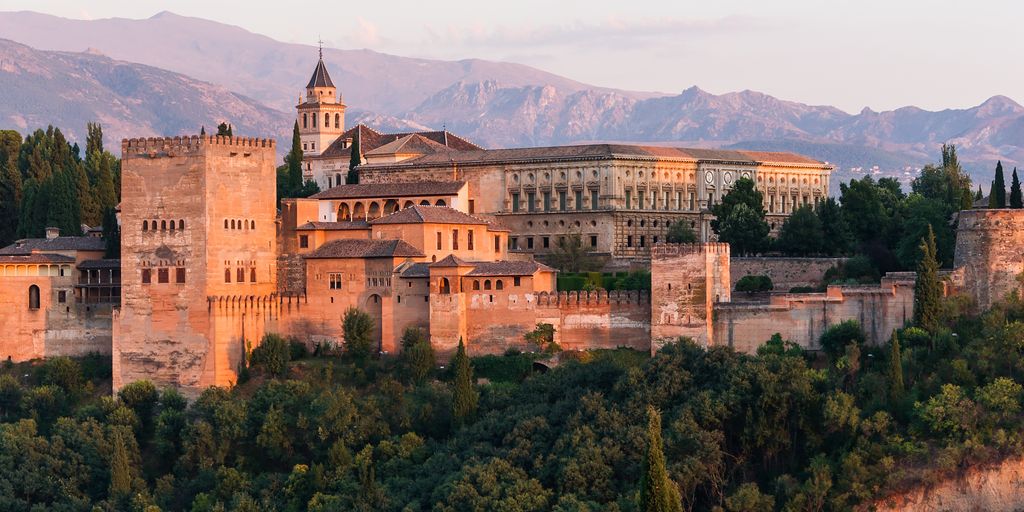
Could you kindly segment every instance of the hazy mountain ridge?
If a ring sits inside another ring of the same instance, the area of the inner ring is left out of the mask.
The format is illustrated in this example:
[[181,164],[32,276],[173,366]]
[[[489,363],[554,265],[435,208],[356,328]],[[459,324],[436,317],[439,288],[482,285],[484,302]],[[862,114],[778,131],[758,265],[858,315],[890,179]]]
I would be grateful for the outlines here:
[[103,126],[108,145],[116,145],[123,137],[141,137],[198,133],[203,124],[212,135],[217,121],[230,120],[237,134],[280,138],[290,134],[291,116],[262,105],[251,99],[231,92],[220,86],[199,81],[180,74],[144,65],[118,61],[91,53],[43,52],[11,41],[0,39],[0,106],[0,127],[15,129],[24,133],[52,124],[61,128],[71,140],[84,140],[87,121],[99,121]]
[[[717,95],[692,87],[676,95],[618,90],[591,86],[523,65],[474,59],[444,61],[393,56],[367,50],[324,49],[325,60],[349,108],[348,125],[361,122],[386,130],[410,130],[445,127],[487,147],[563,144],[584,141],[613,141],[780,149],[800,147],[800,152],[838,165],[842,169],[879,167],[890,174],[936,160],[940,143],[950,141],[959,144],[962,158],[973,172],[989,174],[996,158],[1014,166],[1024,161],[1024,107],[1000,95],[975,107],[930,112],[912,106],[879,113],[866,109],[853,115],[831,106],[805,105],[750,90]],[[165,12],[145,20],[112,19],[81,21],[28,12],[0,13],[0,34],[40,48],[85,51],[79,58],[99,58],[95,54],[152,65],[219,84],[275,107],[273,111],[237,94],[230,96],[275,124],[252,124],[287,138],[293,118],[293,109],[316,59],[313,46],[285,43],[229,25]],[[24,103],[0,98],[0,112],[7,111],[15,127],[64,122],[61,116],[71,116],[76,124],[88,111],[98,120],[119,125],[116,129],[147,135],[150,130],[171,129],[243,109],[239,106],[190,105],[191,100],[165,101],[161,111],[145,103],[154,99],[132,89],[133,79],[104,80],[102,71],[94,79],[114,94],[125,96],[99,106],[73,105],[58,113],[36,99]],[[240,119],[234,123],[247,134],[247,121]],[[136,114],[135,109],[149,110],[150,114]]]

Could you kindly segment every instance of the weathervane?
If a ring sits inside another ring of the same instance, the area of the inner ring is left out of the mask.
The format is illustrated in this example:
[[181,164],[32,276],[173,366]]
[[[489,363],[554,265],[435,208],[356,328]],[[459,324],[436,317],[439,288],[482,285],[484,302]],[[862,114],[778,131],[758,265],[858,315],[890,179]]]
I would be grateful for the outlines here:
[[323,53],[323,43],[322,38],[318,36],[319,52],[319,57],[322,61]]

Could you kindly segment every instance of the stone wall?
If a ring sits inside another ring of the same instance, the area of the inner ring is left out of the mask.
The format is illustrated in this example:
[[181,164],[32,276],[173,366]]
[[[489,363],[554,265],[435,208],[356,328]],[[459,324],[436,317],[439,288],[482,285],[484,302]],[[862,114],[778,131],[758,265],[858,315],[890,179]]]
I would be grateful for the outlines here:
[[984,511],[1007,511],[1024,509],[1024,461],[1024,457],[1014,457],[994,465],[968,468],[961,474],[951,477],[932,485],[918,487],[909,491],[893,495],[861,507],[860,510],[874,510],[880,512],[897,512]]
[[881,344],[886,342],[894,329],[901,328],[913,317],[913,273],[888,274],[879,286],[832,286],[824,293],[788,294],[773,294],[769,303],[754,304],[744,303],[719,303],[714,305],[714,344],[732,346],[738,351],[752,353],[775,333],[807,349],[820,350],[818,341],[822,333],[831,325],[848,320],[858,320],[866,334],[868,343]]
[[1024,210],[1014,209],[980,209],[960,211],[954,257],[954,268],[962,269],[966,292],[975,300],[977,307],[981,310],[989,309],[994,303],[1004,299],[1010,292],[1021,289],[1017,277],[1024,269],[1024,252],[1020,249],[1024,240]]
[[736,283],[743,277],[749,275],[768,275],[772,280],[775,291],[786,292],[795,287],[818,287],[827,271],[843,262],[846,258],[786,258],[764,257],[733,257],[730,262],[731,268],[731,287],[735,290]]

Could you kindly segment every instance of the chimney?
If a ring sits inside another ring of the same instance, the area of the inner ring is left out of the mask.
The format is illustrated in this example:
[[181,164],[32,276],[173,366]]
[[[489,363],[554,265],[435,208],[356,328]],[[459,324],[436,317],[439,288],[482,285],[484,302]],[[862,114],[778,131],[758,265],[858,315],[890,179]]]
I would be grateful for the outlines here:
[[45,227],[45,239],[54,239],[60,237],[60,229],[57,227]]

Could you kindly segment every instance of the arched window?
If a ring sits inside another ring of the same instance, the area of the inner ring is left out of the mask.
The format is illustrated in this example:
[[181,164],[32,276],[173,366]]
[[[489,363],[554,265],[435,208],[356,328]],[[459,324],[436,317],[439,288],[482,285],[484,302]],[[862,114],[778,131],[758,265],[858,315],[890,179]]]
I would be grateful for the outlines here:
[[255,229],[255,221],[253,220],[251,221],[250,222],[250,229]]
[[224,228],[227,229],[228,229],[229,225],[229,223],[228,219],[225,219],[224,222]]
[[341,185],[345,182],[343,182],[341,174],[340,173],[335,175],[335,185]]
[[330,114],[325,112],[324,117],[324,128],[330,128]]
[[490,280],[485,280],[484,283],[484,290],[491,290],[492,287],[491,282]]
[[35,310],[40,309],[40,288],[36,285],[31,285],[29,288],[29,308]]
[[178,221],[178,229],[180,230],[184,230],[184,228],[185,224],[183,219]]
[[430,204],[429,200],[421,200],[420,205],[425,206],[429,206]]
[[446,206],[446,202],[442,199],[438,199],[435,203],[435,206]]
[[335,115],[335,124],[334,128],[338,129],[339,127],[340,129],[340,116],[337,112]]
[[503,290],[503,281],[501,280],[497,280],[496,283],[496,287],[495,285],[496,290]]
[[224,275],[224,282],[226,283],[230,283],[231,281],[231,272],[230,268],[225,268]]
[[439,292],[442,294],[451,294],[451,288],[449,280],[443,277],[439,281]]
[[169,230],[174,232],[176,225],[175,221],[171,220],[169,224]]
[[312,128],[317,128],[318,122],[318,114],[316,113],[312,113],[311,116],[311,122]]
[[474,280],[472,285],[472,289],[475,290],[480,290],[480,284],[479,280]]
[[302,120],[303,128],[307,128],[307,114],[305,113],[303,113]]
[[254,267],[250,269],[250,282],[255,283],[256,281],[256,271],[255,267]]
[[160,226],[161,231],[165,231],[167,229],[166,220],[162,220],[164,221],[161,221],[161,228]]
[[236,221],[236,229],[242,229],[242,222],[240,219]]
[[146,220],[144,220],[142,226],[142,231],[144,231],[144,232],[148,230],[148,221]]

